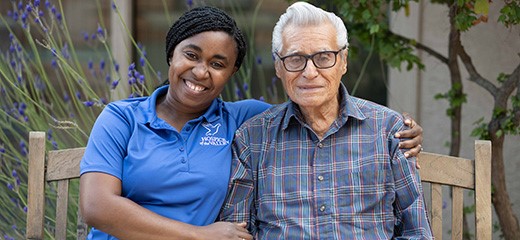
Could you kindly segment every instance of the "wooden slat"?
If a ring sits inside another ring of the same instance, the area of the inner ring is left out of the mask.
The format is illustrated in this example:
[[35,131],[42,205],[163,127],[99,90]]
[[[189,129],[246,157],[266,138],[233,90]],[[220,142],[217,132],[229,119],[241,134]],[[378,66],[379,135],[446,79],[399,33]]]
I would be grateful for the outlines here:
[[43,228],[44,220],[44,205],[45,203],[44,186],[45,156],[45,132],[30,132],[29,134],[28,181],[28,201],[26,239],[43,239],[44,227]]
[[462,240],[463,234],[463,188],[457,187],[451,187],[452,193],[452,230],[451,228],[452,234],[452,240]]
[[[88,232],[88,225],[85,223],[83,218],[81,214],[80,208],[78,208],[77,213],[77,240],[84,240],[87,238]],[[78,202],[79,200],[79,195],[78,197]]]
[[69,184],[69,180],[59,180],[58,183],[57,189],[56,212],[56,216],[55,235],[55,239],[66,239],[67,217],[68,204]]
[[[69,201],[69,182],[71,178],[79,178],[80,164],[85,148],[75,148],[51,151],[45,152],[45,132],[30,132],[29,143],[29,159],[28,163],[29,167],[28,178],[28,205],[26,239],[44,239],[45,201],[45,188],[48,182],[57,181],[57,188],[56,211],[54,239],[67,239],[67,213]],[[81,215],[78,215],[78,224],[77,228],[78,234],[78,239],[85,240],[88,233],[88,227],[82,220]]]
[[79,177],[79,173],[80,169],[79,167],[80,161],[84,153],[85,147],[81,148],[74,148],[65,150],[61,150],[49,151],[48,154],[47,173],[46,177],[47,181],[51,181],[65,179],[74,178]]
[[442,208],[443,204],[442,189],[442,185],[434,183],[432,183],[431,186],[431,213],[432,211],[431,218],[431,226],[433,234],[436,240],[442,240]]
[[421,167],[420,171],[421,181],[428,182],[446,184],[462,187],[469,189],[473,189],[475,185],[474,177],[474,166],[472,160],[425,152],[421,152],[418,157],[418,160]]
[[475,148],[475,179],[476,183],[475,194],[476,215],[475,213],[476,229],[476,240],[484,240],[491,239],[492,235],[491,195],[491,145],[491,141],[476,141]]

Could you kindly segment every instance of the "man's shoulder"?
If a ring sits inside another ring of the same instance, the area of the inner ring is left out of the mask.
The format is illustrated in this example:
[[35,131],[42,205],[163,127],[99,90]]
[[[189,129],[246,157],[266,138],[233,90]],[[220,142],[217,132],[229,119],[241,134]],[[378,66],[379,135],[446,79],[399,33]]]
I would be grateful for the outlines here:
[[269,125],[276,124],[280,124],[284,116],[287,109],[289,103],[287,102],[280,104],[271,106],[271,107],[259,114],[254,116],[243,123],[238,131],[245,129],[251,129],[256,128],[265,129]]
[[359,107],[360,111],[368,117],[376,117],[376,116],[380,117],[384,116],[389,117],[399,117],[402,115],[401,114],[394,110],[390,108],[380,104],[364,99],[356,97],[351,96],[350,99],[352,104],[354,104],[358,109]]

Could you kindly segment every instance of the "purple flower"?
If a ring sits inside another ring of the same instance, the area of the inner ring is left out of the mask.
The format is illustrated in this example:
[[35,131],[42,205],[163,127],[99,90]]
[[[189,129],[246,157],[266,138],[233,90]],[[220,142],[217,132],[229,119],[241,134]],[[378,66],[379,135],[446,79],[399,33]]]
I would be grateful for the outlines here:
[[98,26],[97,33],[97,34],[99,37],[100,38],[104,37],[104,30],[100,27],[102,26]]
[[5,148],[4,147],[0,147],[0,153],[2,153],[2,154],[6,152]]
[[261,56],[257,56],[256,59],[257,64],[261,65],[262,64],[262,60]]
[[259,99],[260,101],[265,102],[265,100],[263,96],[260,96]]
[[27,4],[26,6],[26,10],[25,8],[26,12],[31,12],[32,10],[32,8],[30,4]]
[[8,189],[14,191],[14,187],[11,183],[7,183],[7,185]]
[[18,12],[13,12],[13,13],[12,17],[15,22],[17,21],[19,16]]
[[103,70],[104,70],[105,66],[105,62],[106,61],[102,60],[100,62],[100,69]]
[[191,8],[193,4],[193,1],[191,0],[187,0],[187,4],[189,8]]
[[45,2],[45,6],[46,8],[50,8],[51,5],[50,4],[49,0],[46,0]]
[[110,74],[106,74],[105,79],[106,83],[110,83],[111,79],[111,78]]
[[244,90],[247,91],[248,91],[248,85],[249,84],[245,83],[243,85]]
[[18,177],[18,175],[16,171],[17,170],[12,170],[12,176],[16,178]]
[[114,68],[116,72],[119,72],[119,66],[120,68],[119,64],[115,63],[114,63]]
[[40,5],[40,0],[35,0],[33,4],[36,8],[37,7]]
[[54,151],[55,150],[59,149],[58,148],[58,145],[56,141],[54,140],[51,141]]
[[145,60],[142,56],[140,59],[140,64],[141,66],[145,66]]
[[78,91],[76,91],[75,94],[78,100],[82,99],[81,98],[81,93]]
[[114,1],[112,1],[112,9],[116,10],[117,7]]
[[44,16],[44,12],[41,10],[39,10],[39,14],[38,12],[39,17],[43,17]]
[[23,209],[24,212],[27,213],[27,208],[28,210],[27,206],[24,206]]
[[94,61],[90,60],[88,62],[88,69],[92,70],[93,68],[93,62]]
[[70,95],[69,97],[68,93],[64,93],[64,97],[63,97],[65,102],[69,102],[70,100]]
[[114,80],[116,81],[113,81],[111,85],[111,89],[115,89],[117,86],[119,82],[119,80]]
[[88,41],[90,36],[89,35],[87,32],[83,32],[83,39],[86,41]]
[[92,101],[87,101],[83,102],[84,105],[88,107],[90,107],[94,105],[94,102]]
[[57,67],[58,69],[58,65],[56,59],[52,59],[51,62],[51,66],[56,69]]

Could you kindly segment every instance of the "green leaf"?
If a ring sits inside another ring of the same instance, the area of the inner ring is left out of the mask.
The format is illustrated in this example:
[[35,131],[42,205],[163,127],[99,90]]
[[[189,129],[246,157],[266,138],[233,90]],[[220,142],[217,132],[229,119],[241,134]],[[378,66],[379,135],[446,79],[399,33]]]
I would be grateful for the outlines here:
[[477,14],[488,15],[489,11],[489,4],[488,0],[476,0],[474,8],[474,12]]
[[379,32],[379,28],[380,29],[378,24],[374,25],[371,25],[370,28],[370,34],[373,34]]

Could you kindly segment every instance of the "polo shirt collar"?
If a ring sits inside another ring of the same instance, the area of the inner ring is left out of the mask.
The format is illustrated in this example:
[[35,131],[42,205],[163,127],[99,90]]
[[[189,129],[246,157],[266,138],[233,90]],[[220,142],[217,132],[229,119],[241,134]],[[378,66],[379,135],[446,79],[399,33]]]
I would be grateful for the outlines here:
[[[168,91],[169,85],[165,85],[158,88],[144,101],[140,103],[140,108],[143,109],[144,114],[142,119],[139,121],[143,124],[150,124],[151,127],[158,128],[163,128],[168,124],[164,121],[158,119],[156,109],[156,105],[157,99],[161,96],[165,95]],[[212,103],[204,114],[197,118],[190,121],[198,120],[199,121],[204,120],[207,122],[215,122],[221,118],[223,109],[224,103],[221,99],[217,98],[212,101]]]
[[[362,112],[360,108],[353,102],[353,97],[349,95],[347,90],[343,83],[340,83],[339,91],[340,97],[340,113],[338,117],[335,122],[340,125],[344,125],[350,117],[360,120],[363,120],[367,118]],[[288,100],[287,105],[286,116],[283,121],[283,127],[284,131],[288,127],[290,123],[293,118],[299,122],[304,126],[305,122],[303,116],[300,110],[298,105],[291,100]]]

